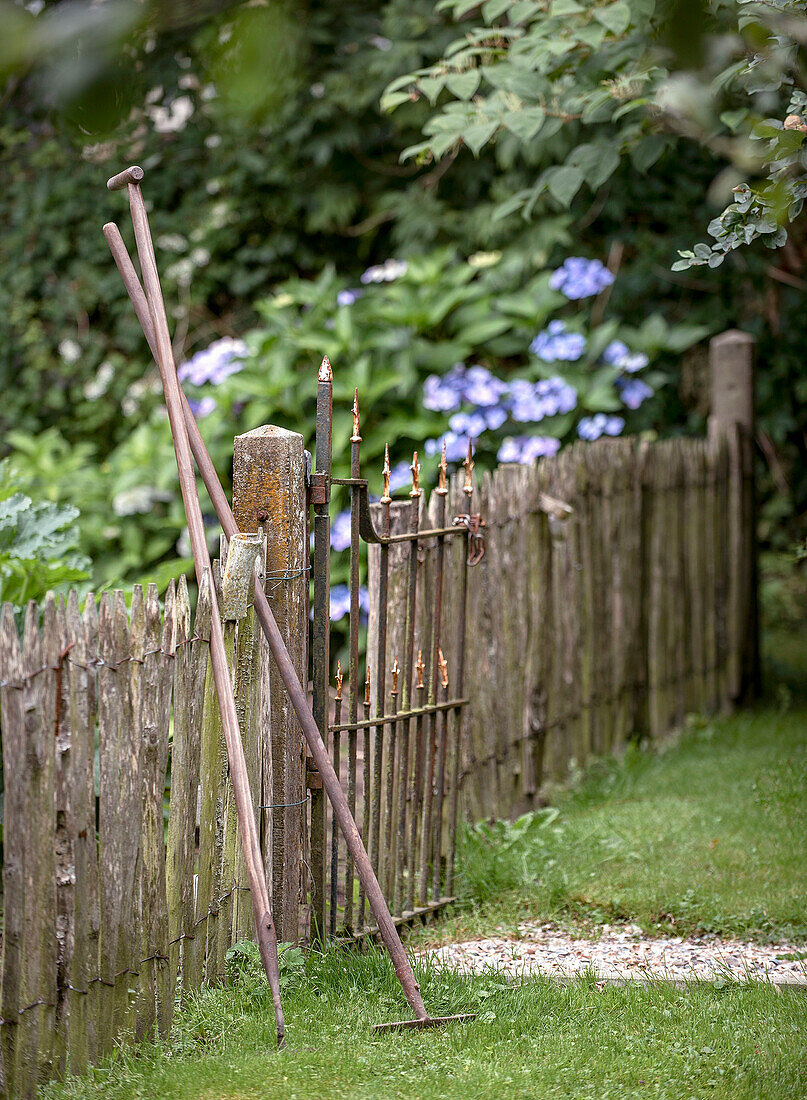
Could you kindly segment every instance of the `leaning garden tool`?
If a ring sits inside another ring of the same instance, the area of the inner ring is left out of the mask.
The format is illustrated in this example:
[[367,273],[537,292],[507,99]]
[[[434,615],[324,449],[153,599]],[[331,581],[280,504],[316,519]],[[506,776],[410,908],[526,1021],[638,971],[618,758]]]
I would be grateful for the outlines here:
[[[139,186],[143,171],[133,166],[110,180],[108,184],[111,191],[128,186],[132,220],[145,291],[138,313],[142,324],[148,318],[149,341],[160,371],[178,468],[180,484],[198,583],[211,579],[211,569],[191,452],[164,305],[145,207]],[[211,582],[210,589],[213,608],[210,642],[210,657],[228,756],[245,861],[248,875],[259,948],[273,997],[278,1046],[284,1044],[284,1022],[280,998],[277,939],[263,866],[246,765],[214,587]],[[107,226],[107,234],[116,227]]]
[[[410,1021],[375,1025],[379,1029],[402,1028],[431,1028],[451,1021],[471,1019],[472,1015],[430,1017],[426,1011],[415,976],[319,730],[309,706],[307,697],[274,618],[260,579],[256,574],[254,586],[254,608],[312,755],[370,906],[404,992],[416,1018]],[[104,232],[126,288],[162,375],[164,387],[181,406],[185,428],[183,437],[189,444],[225,535],[231,540],[238,532],[233,514],[195,420],[177,379],[145,211],[139,185],[144,173],[140,167],[132,167],[109,180],[108,185],[112,190],[128,185],[131,206],[145,287],[144,291],[118,230],[114,224],[105,225]],[[152,286],[157,294],[160,326],[156,322]],[[324,375],[330,380],[330,366],[323,360]]]

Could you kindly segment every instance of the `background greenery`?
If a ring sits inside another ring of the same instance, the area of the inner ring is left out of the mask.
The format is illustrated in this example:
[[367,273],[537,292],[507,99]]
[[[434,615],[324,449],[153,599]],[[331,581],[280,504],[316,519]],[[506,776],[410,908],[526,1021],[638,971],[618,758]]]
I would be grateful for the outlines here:
[[[3,4],[0,226],[4,245],[0,258],[0,430],[21,490],[35,500],[77,507],[77,548],[91,558],[95,585],[172,577],[189,566],[181,538],[183,521],[156,375],[99,229],[104,220],[118,219],[128,241],[126,202],[104,190],[105,177],[128,162],[142,162],[178,359],[186,359],[223,336],[247,336],[248,366],[216,390],[217,408],[202,423],[220,472],[227,479],[233,434],[277,420],[312,437],[315,369],[323,352],[332,356],[337,384],[336,464],[346,458],[348,397],[359,383],[367,412],[363,434],[370,477],[389,437],[399,461],[426,437],[444,431],[446,418],[421,410],[421,383],[459,360],[483,363],[504,377],[535,376],[526,346],[548,317],[560,314],[589,333],[604,325],[634,342],[654,316],[662,334],[650,348],[656,396],[629,419],[628,431],[702,432],[708,405],[704,348],[691,341],[739,323],[760,338],[759,431],[763,538],[787,552],[801,538],[807,494],[804,237],[799,221],[776,253],[757,245],[733,252],[721,266],[670,270],[725,204],[727,185],[765,172],[747,153],[747,132],[763,109],[782,123],[800,76],[800,53],[783,63],[769,46],[773,17],[722,2],[710,8],[587,0],[434,4],[428,0],[349,3],[140,5],[115,0],[99,8],[79,3]],[[547,273],[571,254],[606,260],[618,276],[608,296],[570,308],[546,296]],[[406,277],[374,286],[352,307],[337,307],[338,290],[358,286],[363,270],[392,257],[411,261]],[[767,91],[729,79],[754,52],[766,60]],[[710,111],[719,115],[718,133],[709,116],[680,95],[680,88],[711,88]],[[695,19],[697,54],[691,57],[672,32],[683,18]],[[675,78],[680,98],[661,112],[657,96]],[[800,159],[801,131],[789,131],[789,156]],[[562,439],[575,431],[572,423],[549,428]]]

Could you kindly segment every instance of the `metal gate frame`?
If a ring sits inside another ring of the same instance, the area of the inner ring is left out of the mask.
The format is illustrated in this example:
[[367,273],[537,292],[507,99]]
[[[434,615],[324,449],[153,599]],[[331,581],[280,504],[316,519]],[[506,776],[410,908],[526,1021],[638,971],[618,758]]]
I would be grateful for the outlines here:
[[[309,479],[314,531],[312,661],[313,713],[339,776],[347,774],[347,800],[397,924],[405,924],[433,913],[454,900],[455,856],[464,711],[469,701],[463,694],[468,569],[484,557],[484,520],[470,511],[474,492],[472,443],[463,464],[465,511],[446,524],[447,470],[444,447],[438,469],[436,527],[421,527],[420,465],[414,452],[409,506],[409,531],[391,535],[389,449],[385,455],[380,532],[372,520],[367,479],[361,476],[358,389],[354,395],[350,478],[332,478],[333,379],[330,364],[325,358],[318,376],[315,467]],[[378,931],[368,921],[368,905],[315,773],[309,771],[308,784],[311,794],[311,939],[357,940]],[[343,715],[342,671],[338,667],[332,711],[330,695],[330,500],[332,484],[349,488],[351,518],[349,652],[346,721]],[[459,583],[456,670],[452,696],[441,638],[446,539],[460,536],[468,541]],[[389,550],[396,543],[409,544],[403,655],[387,669]],[[370,637],[364,678],[359,672],[360,556],[362,543],[379,545],[378,627],[375,639]],[[437,543],[433,604],[427,611],[430,628],[426,656],[414,650],[419,555],[426,539]],[[357,818],[360,732],[362,796]],[[376,706],[371,705],[371,664],[376,682]]]

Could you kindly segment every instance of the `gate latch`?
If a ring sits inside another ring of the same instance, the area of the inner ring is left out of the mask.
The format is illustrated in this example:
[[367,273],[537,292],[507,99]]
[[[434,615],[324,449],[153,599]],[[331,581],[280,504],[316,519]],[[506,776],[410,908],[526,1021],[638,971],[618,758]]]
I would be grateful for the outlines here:
[[462,514],[455,517],[452,525],[463,527],[468,530],[468,548],[467,565],[472,566],[478,564],[484,556],[486,551],[484,529],[487,525],[481,515],[477,514]]

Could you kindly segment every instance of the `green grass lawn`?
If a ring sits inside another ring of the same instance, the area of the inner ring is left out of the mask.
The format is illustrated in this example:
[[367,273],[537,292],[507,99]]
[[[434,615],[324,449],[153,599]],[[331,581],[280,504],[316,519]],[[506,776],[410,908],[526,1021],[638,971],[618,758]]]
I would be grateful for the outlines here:
[[391,969],[382,956],[362,957],[333,952],[321,959],[312,958],[285,997],[288,1046],[281,1054],[273,1050],[274,1025],[270,1000],[262,988],[211,990],[184,1009],[172,1044],[121,1054],[88,1077],[45,1090],[47,1098],[159,1098],[168,1100],[243,1100],[255,1098],[325,1100],[332,1097],[467,1100],[555,1097],[596,1098],[652,1097],[656,1098],[721,1097],[781,1100],[807,1096],[807,1062],[804,1056],[805,994],[755,985],[696,986],[683,991],[665,983],[599,990],[589,978],[567,986],[540,979],[510,987],[493,975],[469,978],[423,970],[420,981],[429,1010],[442,1014],[477,1011],[477,1021],[433,1031],[372,1034],[371,1024],[407,1015]]
[[632,921],[649,932],[671,934],[709,932],[766,942],[807,939],[807,705],[791,702],[787,710],[765,707],[709,722],[695,721],[676,743],[659,754],[630,751],[621,763],[605,762],[596,766],[579,786],[559,798],[557,806],[510,825],[479,826],[464,837],[462,852],[462,886],[469,900],[455,916],[424,933],[430,943],[487,933],[494,924],[512,930],[521,918],[554,920],[577,929],[596,930],[597,924]]
[[[750,983],[695,984],[683,990],[665,982],[599,989],[589,975],[567,985],[540,978],[509,985],[493,973],[467,978],[420,967],[424,999],[433,1014],[478,1013],[477,1021],[436,1031],[373,1034],[371,1024],[409,1016],[387,957],[332,950],[324,955],[294,953],[284,967],[288,1047],[280,1054],[273,1050],[273,1011],[254,957],[248,952],[231,986],[202,993],[181,1010],[172,1041],[135,1052],[121,1051],[90,1075],[42,1090],[50,1100],[88,1097],[241,1100],[247,1098],[446,1098],[679,1098],[700,1097],[758,1100],[807,1097],[807,993]],[[767,705],[712,722],[692,722],[680,739],[658,754],[632,752],[621,762],[605,762],[558,802],[557,812],[541,812],[521,825],[472,832],[463,846],[463,902],[447,920],[420,935],[432,942],[514,928],[520,917],[555,919],[581,932],[602,923],[628,920],[656,932],[707,930],[766,940],[807,938],[804,859],[807,842],[807,705],[799,693],[805,681],[783,666]],[[804,663],[803,646],[791,646],[790,658]]]

